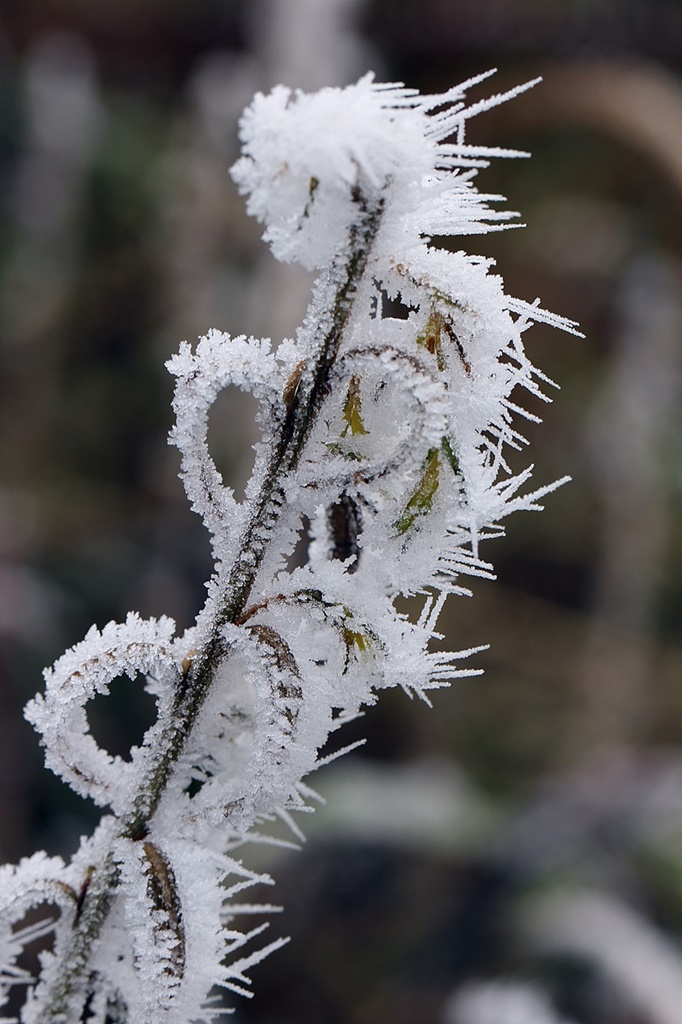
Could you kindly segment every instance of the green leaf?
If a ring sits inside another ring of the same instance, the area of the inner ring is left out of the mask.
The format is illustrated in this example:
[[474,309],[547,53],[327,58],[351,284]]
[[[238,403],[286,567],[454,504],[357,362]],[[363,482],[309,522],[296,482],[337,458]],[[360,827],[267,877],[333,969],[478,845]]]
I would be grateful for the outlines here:
[[344,409],[344,418],[347,424],[340,436],[345,437],[350,429],[351,435],[366,435],[368,432],[365,427],[362,419],[361,410],[360,380],[357,375],[353,375],[350,379],[347,398]]
[[416,341],[418,345],[427,349],[431,354],[436,356],[438,369],[442,371],[446,368],[446,364],[442,346],[442,334],[445,322],[445,316],[438,309],[433,309],[430,314],[424,329],[417,337]]
[[458,458],[448,437],[444,437],[442,441],[442,447],[448,461],[453,471],[456,475],[460,475],[460,467]]
[[350,649],[355,646],[357,650],[363,652],[368,650],[370,646],[370,641],[366,634],[358,631],[353,630],[346,626],[342,626],[342,630],[343,638],[347,648]]
[[[436,308],[432,308],[431,312],[424,328],[418,335],[416,339],[417,344],[425,348],[436,357],[438,369],[442,372],[446,367],[444,344],[447,339],[456,350],[459,358],[468,376],[471,376],[471,367],[461,342],[454,327],[452,317]],[[447,303],[453,307],[457,305],[454,303]]]
[[427,455],[420,480],[415,490],[409,500],[403,513],[394,525],[398,535],[404,535],[413,525],[419,516],[427,515],[431,511],[434,497],[438,488],[440,476],[440,462],[439,449],[433,448]]

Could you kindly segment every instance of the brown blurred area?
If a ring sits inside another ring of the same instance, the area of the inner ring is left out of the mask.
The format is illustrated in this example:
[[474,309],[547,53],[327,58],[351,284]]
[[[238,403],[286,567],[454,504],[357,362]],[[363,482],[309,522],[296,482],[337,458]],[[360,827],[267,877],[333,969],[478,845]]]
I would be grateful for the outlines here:
[[[576,1024],[673,1024],[682,1017],[671,981],[670,1010],[628,983],[628,969],[565,939],[554,949],[559,925],[531,930],[524,900],[566,879],[623,906],[673,950],[682,938],[682,288],[682,3],[669,0],[120,0],[3,0],[0,20],[0,860],[17,858],[39,846],[68,854],[97,815],[42,769],[42,755],[20,709],[40,685],[40,672],[88,629],[134,610],[192,623],[211,569],[207,541],[177,479],[178,454],[167,446],[172,384],[162,365],[181,342],[214,328],[280,338],[294,331],[305,307],[310,279],[272,261],[226,172],[238,151],[236,120],[253,92],[280,82],[309,89],[351,81],[372,67],[379,77],[434,92],[494,66],[499,75],[477,88],[476,98],[542,75],[537,88],[471,122],[470,141],[528,150],[532,160],[498,161],[478,178],[482,190],[505,195],[527,228],[463,240],[460,247],[494,257],[510,293],[580,322],[586,341],[536,325],[527,337],[531,359],[562,388],[526,432],[538,486],[569,473],[573,482],[547,498],[543,515],[519,514],[484,554],[496,567],[498,582],[475,581],[473,600],[452,599],[442,620],[449,647],[491,646],[477,661],[486,674],[435,695],[435,713],[389,693],[357,728],[367,739],[357,784],[404,785],[401,840],[354,830],[360,810],[347,807],[347,831],[319,828],[303,858],[281,865],[291,949],[254,973],[258,997],[236,1019],[264,1024],[316,1021],[470,1024],[465,1011],[446,1001],[467,980],[513,975],[540,982]],[[423,765],[456,774],[451,796],[487,822],[462,843],[415,840],[409,823],[423,792],[441,792]],[[244,482],[252,440],[244,397],[229,393],[211,413],[216,457],[231,481]],[[138,686],[119,684],[106,707],[93,707],[93,729],[115,751],[140,738],[151,713]]]

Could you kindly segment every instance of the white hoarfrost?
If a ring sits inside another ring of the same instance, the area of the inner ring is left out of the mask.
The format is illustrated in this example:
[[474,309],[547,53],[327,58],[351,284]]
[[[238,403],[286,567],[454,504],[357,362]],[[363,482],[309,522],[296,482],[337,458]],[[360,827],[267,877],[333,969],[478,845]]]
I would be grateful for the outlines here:
[[[278,908],[236,901],[241,889],[269,880],[251,872],[235,854],[248,841],[269,841],[268,822],[280,817],[301,837],[293,812],[311,809],[317,795],[303,780],[325,761],[328,737],[390,685],[428,700],[428,691],[477,670],[459,667],[473,651],[430,651],[445,596],[462,592],[461,575],[490,575],[492,568],[479,558],[479,540],[501,533],[500,521],[513,510],[538,508],[538,498],[558,484],[523,494],[530,471],[513,476],[504,456],[526,444],[517,427],[519,388],[541,397],[546,380],[525,357],[522,335],[536,319],[573,331],[573,324],[508,296],[487,260],[433,247],[431,237],[480,233],[504,226],[511,216],[475,188],[475,176],[491,157],[524,154],[469,146],[464,139],[467,120],[521,90],[466,106],[466,92],[486,75],[434,97],[398,85],[377,85],[368,75],[352,86],[308,95],[282,88],[256,97],[242,119],[243,155],[231,172],[278,258],[320,270],[309,312],[296,338],[279,344],[212,331],[193,350],[185,343],[168,367],[176,378],[174,444],[180,449],[186,494],[212,536],[216,568],[195,627],[179,638],[170,619],[144,621],[137,616],[90,633],[45,673],[45,689],[25,712],[42,737],[48,766],[80,793],[111,811],[69,866],[40,854],[0,873],[0,992],[26,985],[28,997],[20,1020],[48,1024],[85,1019],[95,1024],[180,1024],[219,1021],[226,1012],[219,989],[248,993],[247,970],[284,941],[255,942],[267,925],[243,926],[242,921]],[[210,457],[207,441],[209,412],[220,391],[231,384],[256,396],[262,437],[244,501],[238,502]],[[126,760],[99,749],[88,728],[86,705],[123,675],[142,676],[157,699],[158,719]],[[56,936],[35,984],[18,959],[26,941],[50,931]],[[423,595],[423,612],[414,622],[395,609],[399,595]],[[293,549],[307,530],[308,564],[291,568]],[[23,924],[27,910],[45,905],[40,924]]]

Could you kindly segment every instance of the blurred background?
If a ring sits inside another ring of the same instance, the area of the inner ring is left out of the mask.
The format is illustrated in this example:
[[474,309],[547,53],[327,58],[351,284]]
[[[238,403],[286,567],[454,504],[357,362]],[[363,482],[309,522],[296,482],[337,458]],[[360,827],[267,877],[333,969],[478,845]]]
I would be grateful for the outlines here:
[[[311,279],[272,260],[226,172],[238,153],[237,118],[254,91],[282,82],[307,89],[353,81],[366,70],[432,92],[495,66],[500,72],[475,97],[542,75],[535,90],[471,122],[469,141],[530,150],[532,161],[497,162],[478,179],[485,191],[503,192],[528,228],[463,241],[464,248],[495,257],[510,293],[580,322],[585,342],[538,325],[526,336],[532,360],[561,387],[541,426],[527,429],[538,486],[569,472],[574,481],[549,497],[542,516],[520,514],[483,554],[497,566],[498,582],[475,581],[473,600],[452,599],[442,622],[450,647],[492,645],[477,661],[486,674],[435,695],[435,712],[389,692],[345,738],[367,735],[368,745],[315,780],[329,803],[306,825],[311,837],[303,853],[269,861],[285,911],[271,926],[293,942],[253,972],[257,998],[239,1005],[235,1021],[257,1024],[678,1024],[682,1019],[682,287],[682,3],[675,0],[143,0],[2,0],[0,21],[0,861],[16,859],[40,846],[68,855],[98,815],[49,774],[21,707],[41,685],[41,671],[88,630],[135,609],[145,616],[171,614],[184,629],[200,608],[211,567],[207,538],[177,479],[178,453],[166,445],[172,388],[163,363],[180,345],[214,328],[278,338],[292,334],[305,309]],[[124,753],[149,724],[151,711],[141,687],[120,681],[106,707],[92,704],[93,730],[112,751]],[[238,487],[249,475],[248,402],[230,391],[212,412],[214,456]]]

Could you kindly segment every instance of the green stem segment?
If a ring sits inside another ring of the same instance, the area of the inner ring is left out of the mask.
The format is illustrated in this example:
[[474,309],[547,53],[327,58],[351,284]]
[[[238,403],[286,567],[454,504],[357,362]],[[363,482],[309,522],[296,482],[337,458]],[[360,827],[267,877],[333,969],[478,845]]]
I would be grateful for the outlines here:
[[[223,603],[213,621],[208,642],[195,658],[179,688],[171,721],[159,739],[151,769],[133,800],[131,813],[122,821],[118,836],[132,840],[144,839],[175,764],[187,740],[226,653],[220,627],[237,621],[245,610],[283,500],[286,477],[296,468],[320,407],[329,390],[331,371],[353,309],[354,301],[380,224],[383,201],[370,207],[357,187],[353,196],[360,214],[350,233],[350,255],[345,263],[331,268],[321,286],[330,292],[329,315],[319,320],[311,348],[315,354],[311,365],[305,371],[287,409],[262,487],[255,501],[235,559],[226,574]],[[63,952],[61,972],[46,995],[44,1024],[76,1024],[87,996],[90,954],[115,899],[119,875],[111,852],[100,867],[91,869],[91,879],[73,926],[71,940]]]

